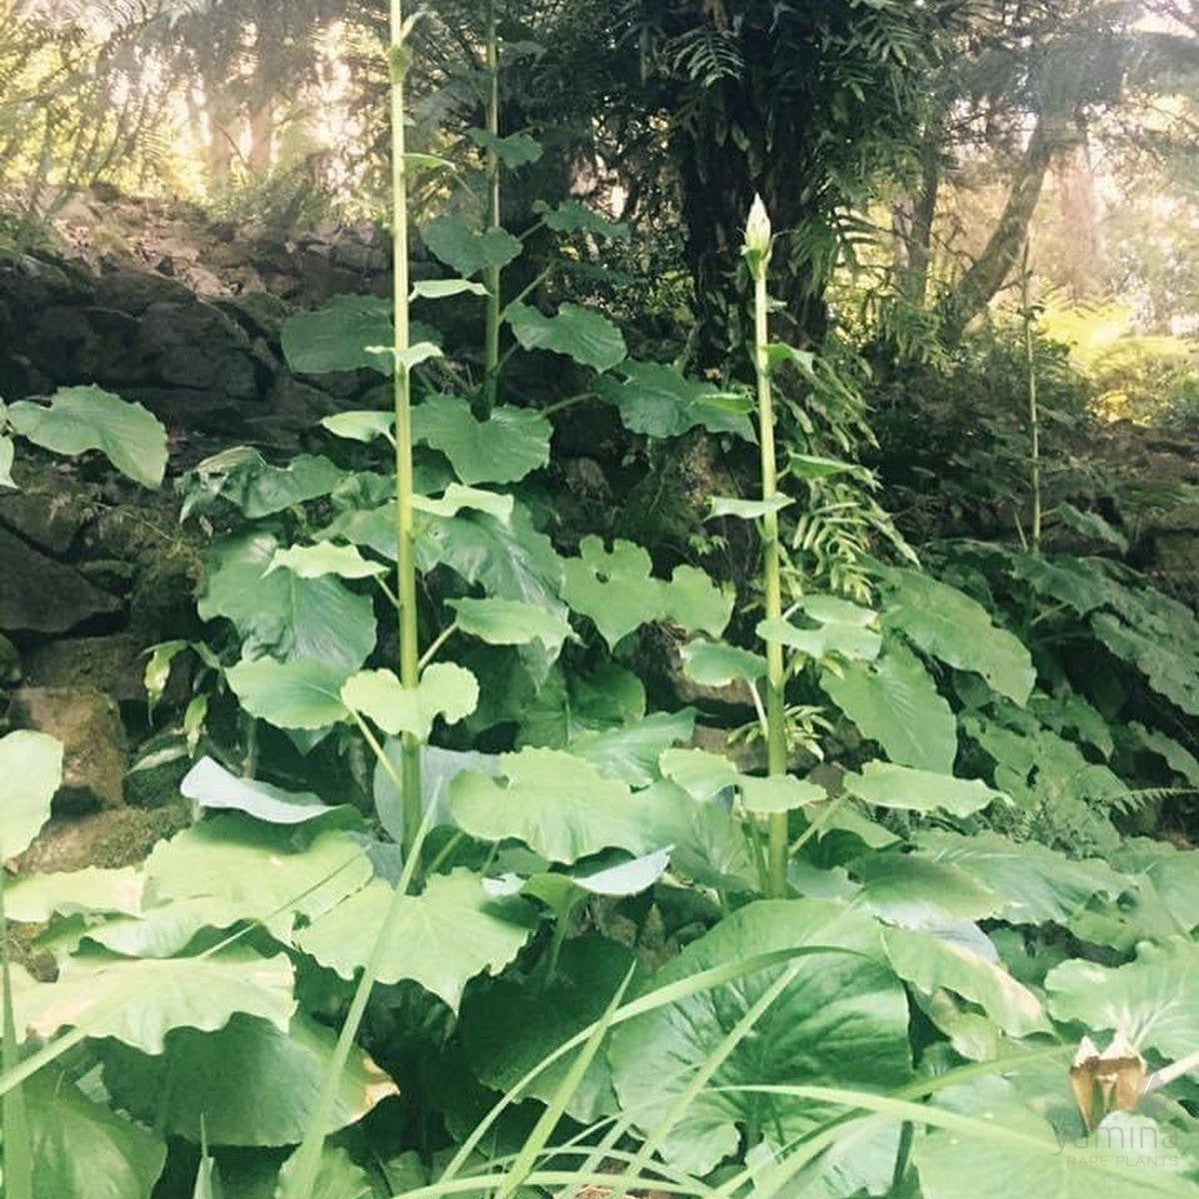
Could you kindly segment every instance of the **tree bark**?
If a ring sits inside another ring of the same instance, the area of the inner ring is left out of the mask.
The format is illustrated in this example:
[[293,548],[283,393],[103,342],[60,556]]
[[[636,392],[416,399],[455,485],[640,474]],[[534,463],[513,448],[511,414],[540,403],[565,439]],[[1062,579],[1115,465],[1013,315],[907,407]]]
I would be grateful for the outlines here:
[[982,313],[1007,280],[1018,263],[1031,220],[1041,196],[1047,173],[1056,154],[1076,143],[1080,133],[1070,113],[1040,114],[1014,178],[1003,213],[986,246],[941,305],[942,335],[947,343],[956,345],[969,322]]

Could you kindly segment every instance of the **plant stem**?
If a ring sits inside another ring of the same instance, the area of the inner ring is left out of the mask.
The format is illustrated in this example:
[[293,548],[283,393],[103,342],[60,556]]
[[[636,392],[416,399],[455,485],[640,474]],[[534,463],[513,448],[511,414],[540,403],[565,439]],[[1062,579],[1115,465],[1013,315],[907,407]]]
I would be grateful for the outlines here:
[[[408,303],[409,299],[407,189],[404,98],[403,85],[407,62],[401,0],[391,0],[390,12],[391,30],[390,60],[392,161],[394,312],[396,366],[394,376],[395,450],[397,485],[397,586],[401,685],[408,691],[419,687],[419,641],[414,537],[413,478],[410,374],[406,359],[410,344]],[[419,739],[411,733],[403,734],[401,770],[403,782],[403,848],[406,856],[413,852],[421,821],[421,748]]]
[[[766,262],[764,257],[754,272],[755,360],[759,414],[759,433],[763,500],[768,503],[777,496],[777,474],[772,397],[769,371]],[[787,761],[784,698],[785,668],[782,643],[772,640],[766,643],[767,672],[766,687],[766,708],[768,771],[771,776],[786,774]],[[769,622],[782,617],[780,548],[778,512],[772,510],[764,513],[762,525],[765,616]],[[770,815],[768,866],[768,896],[778,898],[785,897],[788,842],[788,822],[786,812]]]
[[[489,86],[485,117],[487,132],[493,140],[486,154],[486,170],[488,189],[488,229],[501,229],[500,158],[493,141],[499,137],[499,75],[496,0],[487,0],[486,15],[486,64]],[[483,415],[489,415],[496,403],[500,365],[500,332],[502,305],[501,288],[501,267],[488,265],[483,275],[487,292],[484,365]]]
[[1030,302],[1030,239],[1026,239],[1024,244],[1021,277],[1022,303],[1028,374],[1028,393],[1030,440],[1030,479],[1033,507],[1031,534],[1031,547],[1034,554],[1039,554],[1041,550],[1042,520],[1042,507],[1038,386],[1035,354],[1033,313]]

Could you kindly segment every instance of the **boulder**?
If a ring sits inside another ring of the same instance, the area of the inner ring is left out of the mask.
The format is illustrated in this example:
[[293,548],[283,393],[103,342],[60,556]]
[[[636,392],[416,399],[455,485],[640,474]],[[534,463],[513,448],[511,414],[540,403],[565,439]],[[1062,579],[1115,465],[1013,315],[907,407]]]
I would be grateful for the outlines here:
[[77,492],[46,490],[40,491],[24,491],[0,496],[0,522],[38,548],[57,557],[62,557],[69,551],[77,535],[90,517],[90,509]]
[[51,820],[17,862],[18,873],[75,871],[91,866],[114,868],[136,865],[146,858],[157,843],[186,828],[190,822],[190,805],[181,800],[168,806],[152,810],[133,808],[113,809],[79,817]]
[[54,640],[30,650],[25,657],[26,681],[31,687],[61,689],[84,687],[102,692],[118,702],[136,702],[145,700],[144,675],[146,659],[141,639],[128,633],[107,636]]
[[121,269],[101,276],[96,283],[96,299],[99,304],[135,316],[140,315],[153,305],[161,303],[192,304],[196,301],[190,290],[178,280],[147,272]]
[[125,733],[117,704],[109,695],[89,685],[57,688],[23,687],[12,694],[9,716],[15,727],[38,730],[57,738],[64,746],[63,781],[54,801],[54,811],[59,814],[120,807],[123,803],[124,776],[127,766],[127,749]]
[[42,553],[8,530],[0,527],[0,629],[9,632],[62,633],[116,614],[122,607],[116,597],[95,586],[76,570]]
[[145,310],[140,323],[139,350],[153,365],[157,380],[170,386],[222,392],[235,399],[255,399],[258,394],[257,375],[251,355],[251,342],[245,331],[216,307],[190,297],[187,303],[153,303]]

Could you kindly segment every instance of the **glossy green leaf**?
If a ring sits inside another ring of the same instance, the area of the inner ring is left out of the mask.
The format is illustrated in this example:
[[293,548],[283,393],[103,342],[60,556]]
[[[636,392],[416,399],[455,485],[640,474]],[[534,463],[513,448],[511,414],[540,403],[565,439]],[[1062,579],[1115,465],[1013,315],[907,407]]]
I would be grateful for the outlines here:
[[579,558],[564,559],[565,584],[563,594],[572,609],[591,618],[610,648],[643,624],[667,619],[687,628],[719,636],[730,618],[735,595],[730,590],[717,587],[703,572],[689,566],[677,566],[669,583],[651,577],[652,561],[646,549],[633,543],[618,539],[609,552],[597,536],[582,538]]
[[35,444],[56,453],[73,456],[92,450],[100,450],[118,471],[146,487],[155,488],[161,486],[167,463],[167,433],[157,418],[139,403],[131,403],[96,386],[79,386],[58,389],[47,406],[30,401],[19,401],[8,406],[7,416],[14,430]]
[[1069,960],[1051,970],[1045,980],[1049,1009],[1056,1020],[1079,1023],[1090,1033],[1124,1031],[1137,1049],[1157,1051],[1171,1062],[1199,1051],[1199,1005],[1194,1000],[1199,991],[1199,944],[1180,935],[1158,946],[1147,942],[1139,947],[1136,960],[1114,969],[1080,959]]
[[1178,931],[1190,932],[1199,927],[1199,856],[1192,850],[1178,849],[1169,842],[1147,838],[1129,839],[1113,857],[1113,865],[1139,880],[1147,879],[1178,925]]
[[751,683],[766,675],[766,661],[762,656],[740,648],[722,643],[695,640],[682,647],[681,652],[685,673],[694,681],[705,686],[722,687],[737,681]]
[[23,1085],[29,1113],[34,1194],[40,1199],[149,1199],[166,1161],[166,1145],[159,1136],[115,1114],[106,1106],[92,1101],[68,1075],[48,1068]]
[[435,499],[419,495],[413,496],[413,506],[419,512],[447,518],[453,517],[465,509],[488,514],[505,526],[510,526],[515,506],[514,496],[450,483],[440,497]]
[[1003,901],[998,916],[1014,924],[1065,923],[1096,896],[1113,900],[1130,887],[1130,881],[1099,860],[1073,860],[1036,843],[1019,844],[989,830],[969,836],[936,830],[918,832],[916,840],[921,852],[936,860],[957,866],[991,889]]
[[1000,898],[957,866],[913,855],[897,853],[872,853],[849,863],[849,871],[862,886],[856,901],[882,920],[910,928],[928,929],[956,921],[971,921],[994,916],[1001,905]]
[[543,148],[540,142],[527,133],[518,133],[500,137],[480,128],[473,128],[467,132],[472,141],[481,149],[489,153],[495,153],[507,169],[512,170],[538,161],[542,157]]
[[672,366],[657,363],[625,361],[618,368],[621,380],[606,375],[597,381],[596,390],[601,399],[616,406],[626,427],[634,433],[656,438],[678,437],[697,426],[714,433],[730,433],[752,443],[755,439],[752,426],[740,397],[721,391],[712,384],[688,379]]
[[[376,1193],[369,1175],[355,1163],[345,1149],[332,1147],[327,1143],[322,1151],[313,1194],[316,1199],[371,1199]],[[287,1184],[293,1175],[299,1154],[292,1154],[280,1169],[278,1189],[274,1199],[280,1199],[288,1193]]]
[[1006,800],[1006,796],[978,780],[966,780],[885,762],[871,761],[864,765],[860,773],[850,773],[845,776],[843,785],[850,794],[867,803],[882,807],[923,812],[942,811],[958,817],[964,817],[981,810],[993,802]]
[[459,479],[468,485],[486,482],[515,482],[548,463],[551,426],[547,419],[533,410],[506,406],[495,407],[487,420],[476,420],[466,399],[443,394],[434,394],[425,399],[412,410],[413,437],[416,444],[424,444],[446,455]]
[[981,1008],[992,1021],[1008,1035],[1020,1038],[1051,1029],[1040,1002],[1032,992],[1020,983],[1001,965],[932,933],[901,928],[886,928],[882,935],[890,962],[900,977],[927,995],[943,987]]
[[188,1028],[210,1031],[223,1028],[236,1013],[252,1015],[286,1029],[295,1005],[292,993],[293,970],[286,954],[266,958],[240,944],[209,956],[161,960],[117,959],[102,955],[69,957],[62,965],[58,979],[51,983],[29,983],[13,993],[19,1026],[47,1038],[66,1026],[79,1028],[96,1038],[112,1038],[148,1054],[161,1054],[167,1034],[175,1029]]
[[472,229],[464,222],[455,217],[443,216],[427,224],[422,230],[422,236],[430,251],[464,278],[468,278],[487,268],[502,268],[517,258],[522,250],[521,242],[505,230],[493,228],[481,233]]
[[884,621],[887,627],[899,630],[915,647],[957,669],[975,671],[996,691],[1020,705],[1027,702],[1037,676],[1027,648],[1015,635],[994,625],[986,608],[962,592],[913,569],[887,568],[882,575],[885,596]]
[[486,287],[479,283],[464,279],[430,279],[417,281],[412,288],[409,299],[444,299],[467,293],[485,297],[488,293]]
[[471,835],[487,841],[520,840],[548,860],[567,864],[606,848],[621,848],[638,855],[655,847],[647,815],[624,783],[603,776],[592,764],[563,751],[531,748],[501,756],[502,780],[473,772],[461,773],[450,786],[450,806],[456,823]]
[[256,658],[239,662],[226,670],[226,679],[246,712],[279,728],[316,730],[345,719],[347,714],[339,694],[350,673],[346,667],[305,659],[281,662],[271,658]]
[[[105,1083],[119,1103],[144,1120],[161,1120],[165,1132],[199,1144],[203,1139],[216,1146],[284,1146],[299,1143],[313,1114],[317,1095],[332,1058],[336,1033],[299,1013],[282,1030],[271,1023],[239,1015],[219,1032],[203,1033],[181,1029],[168,1038],[165,1052],[155,1058],[133,1053],[118,1044],[101,1047]],[[330,1132],[352,1124],[397,1090],[395,1083],[361,1050],[353,1048],[346,1068],[340,1072]]]
[[388,670],[364,670],[350,678],[341,689],[341,700],[346,707],[369,718],[389,735],[396,736],[403,732],[412,733],[421,741],[426,741],[435,721],[439,716],[453,725],[474,711],[478,701],[478,684],[473,673],[453,663],[435,663],[424,669],[417,689],[405,689],[394,673]]
[[391,438],[394,425],[394,414],[389,411],[364,410],[343,412],[322,418],[320,424],[335,436],[345,439],[363,442],[369,442],[380,437]]
[[387,568],[381,564],[364,558],[356,547],[327,541],[322,541],[312,545],[293,546],[276,551],[265,573],[269,574],[284,568],[303,579],[312,579],[330,575],[351,579],[370,577],[387,573]]
[[542,214],[547,227],[557,232],[564,233],[582,232],[621,241],[629,236],[627,224],[610,221],[591,208],[577,200],[565,200],[551,210],[545,201],[534,201],[534,211]]
[[[901,1085],[910,1077],[905,990],[886,963],[876,922],[840,905],[811,900],[756,902],[735,912],[659,970],[652,982],[659,987],[707,968],[775,950],[805,946],[828,946],[850,951],[823,953],[795,960],[796,977],[730,1055],[666,1137],[661,1150],[668,1163],[695,1173],[705,1173],[738,1147],[743,1127],[757,1129],[771,1147],[779,1147],[834,1113],[828,1106],[782,1096],[721,1089],[748,1081],[763,1084],[797,1081],[888,1089]],[[778,965],[641,1016],[615,1029],[609,1054],[618,1100],[642,1130],[652,1129],[733,1026],[786,968]]]
[[725,756],[694,748],[667,749],[660,757],[659,764],[662,774],[684,789],[694,799],[702,802],[713,798],[725,789],[736,786],[740,780],[741,776],[735,764]]
[[781,813],[799,809],[828,798],[826,791],[817,784],[788,775],[764,777],[741,775],[739,781],[743,804],[747,811],[757,814]]
[[800,620],[805,622],[802,627],[792,619],[760,622],[756,628],[757,635],[767,641],[775,641],[817,660],[833,654],[848,660],[873,660],[877,658],[882,645],[881,635],[876,631],[877,615],[874,611],[832,596],[810,595],[796,601],[794,608]]
[[[621,985],[634,960],[632,951],[605,938],[590,936],[569,940],[563,947],[553,977],[531,988],[512,980],[502,980],[464,1005],[460,1026],[472,1066],[485,1084],[501,1092],[514,1086],[546,1056],[601,1017],[609,1001]],[[587,1125],[617,1110],[607,1059],[600,1053],[592,1061],[581,1084],[569,1098],[567,1114]],[[539,1074],[526,1092],[531,1096],[549,1103],[572,1062],[570,1054]]]
[[248,919],[264,920],[274,934],[286,940],[297,915],[312,919],[364,886],[373,876],[373,867],[352,831],[330,826],[329,819],[300,825],[270,825],[237,811],[216,815],[157,845],[144,865],[147,880],[158,900],[200,898],[220,899]]
[[208,510],[218,498],[234,505],[249,519],[259,519],[331,494],[345,479],[345,472],[324,456],[299,455],[285,467],[271,466],[257,450],[244,446],[235,446],[203,460],[188,474],[183,509],[183,517]]
[[16,489],[17,485],[12,476],[12,469],[15,458],[15,446],[12,438],[6,435],[0,435],[0,486]]
[[795,502],[793,498],[783,495],[777,495],[767,500],[754,500],[735,497],[710,497],[709,519],[732,518],[742,520],[759,520],[768,514],[780,512],[784,510]]
[[[1177,1152],[1177,1138],[1140,1117],[1119,1113],[1110,1132],[1102,1130],[1085,1137],[1081,1130],[1065,1132],[1018,1100],[1012,1088],[1000,1078],[987,1078],[940,1093],[936,1103],[956,1115],[973,1117],[970,1125],[935,1131],[915,1140],[912,1153],[925,1199],[961,1199],[966,1178],[971,1199],[1010,1199],[1014,1195],[1034,1195],[1039,1199],[1199,1199],[1199,1186],[1180,1173],[1187,1160]],[[1168,1142],[1175,1146],[1175,1152],[1163,1151]],[[1130,1120],[1140,1127],[1126,1126]]]
[[513,301],[506,310],[505,316],[521,346],[527,350],[541,349],[566,355],[580,364],[602,372],[620,364],[627,355],[624,339],[618,327],[597,311],[574,304],[563,304],[555,316],[547,316],[529,305]]
[[376,647],[377,630],[371,597],[350,592],[338,578],[301,579],[287,570],[263,576],[280,547],[272,533],[261,531],[233,535],[216,543],[209,554],[207,584],[196,608],[204,621],[223,617],[232,621],[242,638],[245,657],[275,656],[287,661],[309,660],[355,671]]
[[[522,900],[488,895],[478,874],[459,868],[448,875],[433,875],[421,895],[400,897],[401,912],[391,937],[383,949],[377,977],[381,983],[414,980],[456,1012],[467,982],[483,973],[498,973],[515,958],[536,927],[532,909]],[[372,956],[386,914],[395,897],[394,888],[377,880],[303,930],[296,939],[299,948],[344,978],[353,978]]]
[[54,738],[41,732],[18,730],[0,737],[0,865],[24,851],[50,816],[52,799],[59,787],[62,777],[63,745]]
[[539,640],[547,650],[556,654],[571,633],[569,623],[557,614],[527,602],[492,598],[447,600],[447,604],[455,613],[455,621],[461,631],[494,645],[517,645]]
[[622,780],[632,786],[647,786],[658,777],[658,761],[663,751],[673,744],[691,740],[696,715],[691,708],[676,713],[655,713],[631,724],[600,730],[586,730],[571,738],[563,747],[571,754],[589,761],[605,775]]
[[365,368],[384,374],[391,374],[392,363],[389,357],[367,351],[367,347],[392,343],[393,335],[390,303],[376,297],[355,295],[337,295],[319,311],[297,313],[289,317],[282,326],[282,349],[289,367],[299,374],[316,374],[355,370]]
[[852,720],[864,737],[879,743],[893,763],[948,775],[953,768],[957,750],[957,726],[954,714],[918,657],[898,644],[890,643],[875,662],[850,661],[839,672],[825,671],[820,684],[831,700]]
[[282,825],[301,824],[328,814],[333,810],[311,792],[291,792],[261,781],[233,775],[210,757],[205,756],[196,762],[180,784],[181,794],[209,810],[234,809],[269,823]]
[[113,868],[87,867],[81,870],[23,875],[5,884],[4,905],[7,918],[18,922],[45,923],[54,915],[68,916],[107,913],[135,915],[142,909],[144,881],[133,867]]

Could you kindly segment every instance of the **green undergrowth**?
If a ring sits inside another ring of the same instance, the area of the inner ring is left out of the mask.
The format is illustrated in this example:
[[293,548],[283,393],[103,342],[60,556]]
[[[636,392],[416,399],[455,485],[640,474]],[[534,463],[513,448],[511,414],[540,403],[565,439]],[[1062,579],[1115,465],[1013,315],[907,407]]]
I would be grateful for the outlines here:
[[[181,785],[195,819],[136,866],[5,878],[2,914],[57,968],[47,980],[6,959],[3,1095],[5,1199],[260,1196],[282,1199],[606,1193],[812,1199],[1199,1196],[1194,1069],[1199,1043],[1199,865],[1193,851],[1144,832],[1187,829],[1199,780],[1199,620],[1094,542],[1094,557],[955,540],[911,550],[893,529],[860,462],[871,433],[844,347],[799,352],[768,339],[770,224],[751,221],[745,259],[760,288],[755,393],[737,381],[691,380],[673,364],[630,359],[622,331],[599,307],[503,290],[524,241],[498,226],[494,189],[541,151],[527,133],[499,137],[489,119],[466,166],[397,151],[397,234],[406,172],[441,172],[452,201],[421,234],[446,274],[398,288],[393,304],[350,295],[288,321],[283,347],[295,372],[374,371],[380,405],[327,417],[307,453],[282,464],[231,446],[178,481],[183,517],[213,530],[198,607],[209,636],[155,647],[145,677],[159,729],[137,766],[190,765]],[[556,423],[570,409],[616,415],[629,437],[663,452],[697,430],[762,465],[762,487],[709,498],[711,541],[750,529],[766,563],[761,583],[715,577],[677,548],[588,534],[555,542],[544,499]],[[64,454],[99,449],[129,475],[153,484],[156,441],[136,406],[80,389],[7,412],[13,430]],[[61,748],[51,737],[20,731],[0,739],[0,850],[6,862],[25,851],[45,821],[61,777]],[[573,200],[538,216],[573,262],[621,227]],[[485,353],[462,352],[436,329],[442,306],[477,305]],[[665,706],[644,647],[666,641],[685,702]],[[391,61],[399,105],[409,29],[396,7]],[[193,659],[187,703],[169,708],[165,684],[184,656]],[[534,374],[559,395],[528,406],[511,380]]]

